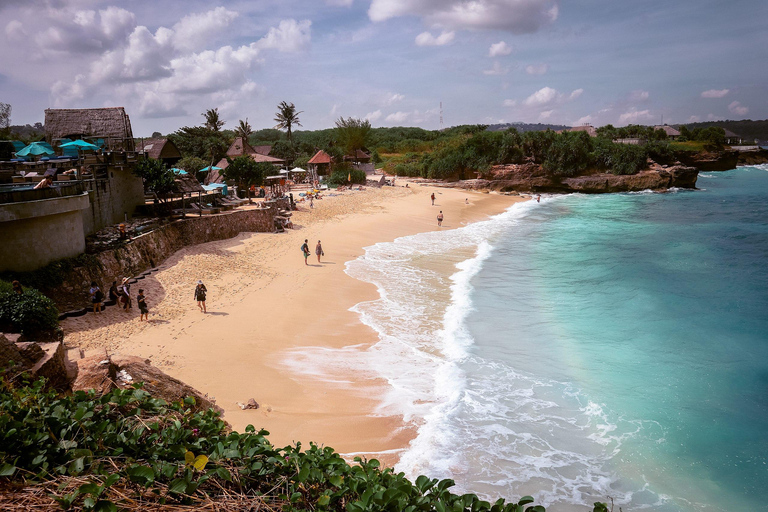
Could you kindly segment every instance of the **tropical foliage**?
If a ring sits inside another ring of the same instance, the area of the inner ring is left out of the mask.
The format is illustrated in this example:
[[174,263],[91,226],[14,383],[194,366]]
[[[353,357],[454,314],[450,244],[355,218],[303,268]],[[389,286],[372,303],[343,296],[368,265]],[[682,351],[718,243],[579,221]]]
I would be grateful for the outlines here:
[[138,176],[141,177],[144,183],[145,190],[154,193],[160,198],[164,198],[175,190],[175,174],[166,165],[163,161],[149,158],[140,159],[132,171]]
[[[230,431],[214,410],[195,411],[194,398],[173,405],[152,397],[137,384],[133,389],[115,390],[101,397],[80,391],[64,396],[45,390],[43,381],[14,383],[0,378],[0,479],[12,483],[44,487],[63,509],[113,511],[129,501],[149,510],[159,505],[212,505],[211,500],[241,500],[242,507],[275,509],[361,512],[366,511],[545,512],[529,495],[507,503],[503,498],[490,503],[473,494],[452,494],[453,481],[418,477],[414,482],[388,468],[382,468],[378,461],[358,458],[351,465],[331,448],[311,444],[305,451],[300,444],[278,448],[267,441],[268,432],[247,426],[244,433]],[[595,504],[595,511],[606,511],[604,504]]]
[[58,329],[58,317],[59,313],[55,306],[53,301],[34,288],[25,288],[22,294],[18,294],[13,291],[10,283],[0,281],[0,332],[20,332],[34,339],[51,335]]
[[286,101],[282,101],[278,106],[278,110],[274,119],[278,124],[276,126],[277,129],[285,129],[289,143],[293,144],[292,130],[293,126],[302,126],[299,119],[299,115],[303,111],[297,111],[295,105],[292,103],[287,103]]

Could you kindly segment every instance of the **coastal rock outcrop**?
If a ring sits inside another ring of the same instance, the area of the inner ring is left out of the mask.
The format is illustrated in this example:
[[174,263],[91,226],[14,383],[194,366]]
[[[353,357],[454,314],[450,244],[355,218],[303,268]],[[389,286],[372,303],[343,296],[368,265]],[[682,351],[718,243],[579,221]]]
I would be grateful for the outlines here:
[[739,162],[739,152],[731,150],[716,152],[690,152],[692,153],[680,152],[675,155],[683,165],[692,167],[702,172],[725,171],[735,169]]
[[0,369],[10,368],[15,375],[25,372],[34,377],[45,377],[47,381],[47,386],[63,391],[68,390],[70,379],[74,376],[75,370],[66,358],[63,342],[40,343],[32,342],[19,342],[0,333]]
[[672,188],[695,188],[698,175],[698,171],[694,168],[681,165],[667,166],[652,164],[649,169],[632,175],[618,175],[607,173],[595,173],[579,176],[569,177],[553,176],[546,173],[539,165],[527,163],[498,166],[494,166],[486,179],[467,180],[456,183],[452,186],[468,189],[488,189],[504,192],[512,191],[534,193],[544,192],[559,193],[579,192],[584,193],[601,193],[624,192],[647,190],[666,190]]

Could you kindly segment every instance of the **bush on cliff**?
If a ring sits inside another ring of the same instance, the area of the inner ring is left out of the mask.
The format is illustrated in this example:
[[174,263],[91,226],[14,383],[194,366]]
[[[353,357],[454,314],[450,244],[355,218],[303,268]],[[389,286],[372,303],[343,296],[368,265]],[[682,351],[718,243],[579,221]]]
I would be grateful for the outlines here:
[[59,313],[52,300],[45,296],[36,289],[26,288],[21,295],[13,292],[10,283],[0,281],[0,331],[13,332],[20,332],[31,338],[37,338],[43,336],[50,336],[58,330],[58,317]]
[[[133,389],[115,390],[101,397],[80,391],[66,397],[44,389],[44,381],[14,385],[0,378],[0,482],[6,481],[5,489],[24,486],[26,491],[37,489],[38,501],[53,498],[65,509],[75,507],[90,510],[116,510],[118,506],[130,505],[132,509],[155,509],[162,505],[215,505],[217,499],[232,509],[260,508],[359,512],[370,511],[544,512],[544,507],[529,505],[535,500],[528,496],[507,504],[502,498],[492,504],[473,494],[456,495],[449,491],[455,482],[420,476],[413,482],[389,468],[382,469],[378,461],[356,458],[352,466],[333,450],[312,444],[304,451],[299,444],[276,449],[267,439],[268,432],[248,426],[244,433],[230,432],[216,411],[191,412],[192,399],[170,405],[151,397],[137,385]],[[606,511],[604,504],[595,504],[595,511]]]

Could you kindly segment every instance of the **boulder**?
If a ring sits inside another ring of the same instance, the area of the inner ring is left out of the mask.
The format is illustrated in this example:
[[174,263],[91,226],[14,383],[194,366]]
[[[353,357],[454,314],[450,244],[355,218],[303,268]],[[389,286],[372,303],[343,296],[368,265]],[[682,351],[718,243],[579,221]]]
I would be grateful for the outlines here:
[[213,408],[220,412],[224,411],[216,405],[214,400],[188,385],[166,374],[152,365],[149,359],[125,355],[112,355],[111,360],[117,370],[116,385],[121,388],[127,388],[136,383],[143,382],[143,388],[150,393],[153,397],[162,399],[170,403],[182,401],[185,397],[194,397],[196,404],[194,410],[201,410]]
[[44,354],[35,364],[30,371],[36,377],[41,376],[47,378],[47,386],[55,388],[59,390],[69,390],[69,372],[63,342],[52,342],[50,343],[38,343],[39,347],[43,350]]
[[37,343],[33,342],[24,342],[20,343],[15,343],[17,348],[27,364],[31,367],[45,355],[45,353],[41,347]]
[[77,369],[77,375],[71,385],[73,391],[87,391],[93,389],[99,394],[102,395],[107,393],[116,387],[116,375],[117,371],[116,367],[109,358],[104,355],[97,355],[80,359],[76,361]]
[[4,335],[0,333],[0,370],[4,370],[12,366],[19,371],[29,367],[29,365],[24,358],[15,344]]

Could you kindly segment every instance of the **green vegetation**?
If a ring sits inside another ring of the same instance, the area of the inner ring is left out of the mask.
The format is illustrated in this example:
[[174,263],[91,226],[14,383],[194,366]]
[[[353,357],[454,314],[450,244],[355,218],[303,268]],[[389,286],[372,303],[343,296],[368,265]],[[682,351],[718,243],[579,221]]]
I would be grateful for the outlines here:
[[365,148],[371,132],[371,126],[369,121],[357,119],[351,117],[347,119],[341,117],[335,122],[336,128],[336,137],[340,145],[347,154],[355,154],[356,150],[361,150]]
[[[26,486],[44,486],[65,510],[74,506],[85,510],[112,511],[127,501],[148,509],[164,504],[196,505],[209,500],[241,500],[242,505],[262,502],[285,510],[366,511],[545,512],[529,495],[507,504],[503,499],[490,503],[473,494],[457,495],[450,492],[454,482],[420,476],[413,482],[389,468],[381,468],[378,461],[356,458],[352,466],[333,450],[312,444],[304,451],[300,444],[277,449],[267,439],[268,432],[248,426],[244,433],[230,432],[214,410],[195,411],[193,398],[173,405],[151,397],[138,385],[128,390],[115,390],[101,397],[80,391],[66,397],[44,389],[44,381],[13,383],[4,378],[0,380],[0,479]],[[606,511],[604,504],[595,504],[594,511]]]
[[149,158],[140,159],[132,172],[143,179],[145,190],[155,193],[160,198],[166,198],[169,194],[175,190],[175,177],[174,172],[167,167],[163,161]]
[[364,171],[360,170],[352,169],[349,164],[339,164],[326,180],[328,184],[335,186],[351,184],[366,184],[366,175]]
[[232,180],[236,182],[240,191],[244,189],[248,191],[248,198],[250,198],[250,187],[262,185],[266,176],[275,171],[271,164],[264,162],[256,162],[248,156],[238,156],[234,160],[228,159],[229,165],[224,169],[223,174],[227,180]]
[[282,101],[278,106],[278,110],[275,116],[274,120],[278,123],[276,128],[286,130],[288,142],[293,146],[292,127],[295,126],[302,126],[298,117],[303,111],[297,111],[295,106],[293,103],[289,103]]
[[713,121],[694,123],[689,123],[683,126],[692,131],[697,128],[702,129],[714,126],[729,130],[745,139],[746,141],[751,142],[755,139],[764,141],[768,141],[768,120],[725,120],[723,121]]
[[52,300],[45,296],[36,289],[28,287],[24,289],[22,294],[18,294],[13,291],[10,283],[0,280],[0,332],[19,332],[33,339],[52,336],[58,329],[58,317],[59,313]]

